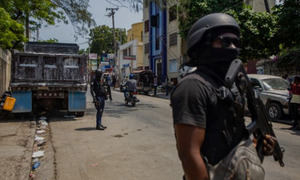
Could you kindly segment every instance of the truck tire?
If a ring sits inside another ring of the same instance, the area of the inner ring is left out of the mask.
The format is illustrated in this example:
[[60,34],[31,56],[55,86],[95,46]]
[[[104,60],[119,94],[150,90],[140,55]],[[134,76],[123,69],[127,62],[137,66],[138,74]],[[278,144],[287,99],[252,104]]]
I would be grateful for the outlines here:
[[85,113],[86,112],[76,112],[75,115],[77,117],[83,117]]
[[276,121],[281,119],[282,115],[282,110],[279,104],[274,102],[272,102],[268,104],[266,109],[268,117],[269,117],[271,121]]

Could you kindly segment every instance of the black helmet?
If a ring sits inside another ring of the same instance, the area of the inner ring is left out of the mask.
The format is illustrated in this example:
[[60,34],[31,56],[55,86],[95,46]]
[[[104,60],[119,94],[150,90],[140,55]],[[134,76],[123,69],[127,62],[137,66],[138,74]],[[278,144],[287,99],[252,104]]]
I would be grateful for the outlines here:
[[98,70],[95,71],[95,76],[96,80],[100,80],[102,76],[102,71]]
[[205,42],[204,39],[205,39],[207,34],[210,33],[216,32],[220,30],[224,30],[229,31],[237,35],[238,37],[240,34],[240,30],[239,26],[234,18],[226,14],[222,13],[215,13],[204,16],[197,21],[194,23],[189,32],[187,38],[187,51],[188,55],[192,58],[192,52],[196,46]]

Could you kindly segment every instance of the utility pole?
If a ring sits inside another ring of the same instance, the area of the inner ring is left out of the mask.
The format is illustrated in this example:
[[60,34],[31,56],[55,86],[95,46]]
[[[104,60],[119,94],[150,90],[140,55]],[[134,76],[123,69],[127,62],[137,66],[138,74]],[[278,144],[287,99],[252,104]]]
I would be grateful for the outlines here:
[[109,11],[109,14],[106,16],[111,17],[112,17],[113,34],[114,52],[114,56],[115,54],[113,65],[115,65],[116,61],[115,63],[117,55],[116,39],[115,28],[115,23],[114,16],[117,10],[118,12],[119,8],[106,8],[106,11]]
[[270,9],[268,0],[264,0],[265,7],[267,12],[270,13]]

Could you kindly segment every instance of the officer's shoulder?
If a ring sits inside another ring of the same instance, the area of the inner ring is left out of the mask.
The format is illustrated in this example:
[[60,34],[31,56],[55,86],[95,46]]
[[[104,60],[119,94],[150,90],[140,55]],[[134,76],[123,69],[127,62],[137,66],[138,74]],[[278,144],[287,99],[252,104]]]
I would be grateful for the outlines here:
[[188,74],[181,79],[179,83],[179,86],[182,86],[188,88],[190,86],[192,87],[207,88],[210,86],[210,83],[206,77],[200,74],[195,72],[196,73],[192,73]]

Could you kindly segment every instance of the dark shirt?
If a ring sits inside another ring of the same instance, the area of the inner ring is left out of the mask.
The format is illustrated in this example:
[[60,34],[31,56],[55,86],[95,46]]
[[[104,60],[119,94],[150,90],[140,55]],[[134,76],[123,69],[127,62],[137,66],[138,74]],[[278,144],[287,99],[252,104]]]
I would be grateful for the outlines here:
[[130,79],[126,82],[127,90],[127,91],[134,92],[136,91],[136,87],[137,81],[134,79]]
[[[205,79],[205,80],[210,82],[210,86],[197,79],[185,79],[176,86],[171,96],[171,102],[173,113],[174,124],[182,124],[194,126],[206,129],[204,142],[201,149],[202,155],[206,157],[209,163],[214,165],[226,156],[234,146],[238,144],[245,136],[246,131],[243,116],[234,119],[234,114],[241,114],[234,112],[234,102],[230,101],[220,100],[220,98],[217,90],[224,85],[220,82],[214,81],[213,78]],[[242,98],[235,98],[240,100]],[[239,93],[237,94],[241,97]]]
[[106,93],[105,88],[103,84],[100,83],[102,82],[95,80],[97,79],[94,79],[91,85],[91,93],[93,96],[100,97],[106,97]]

